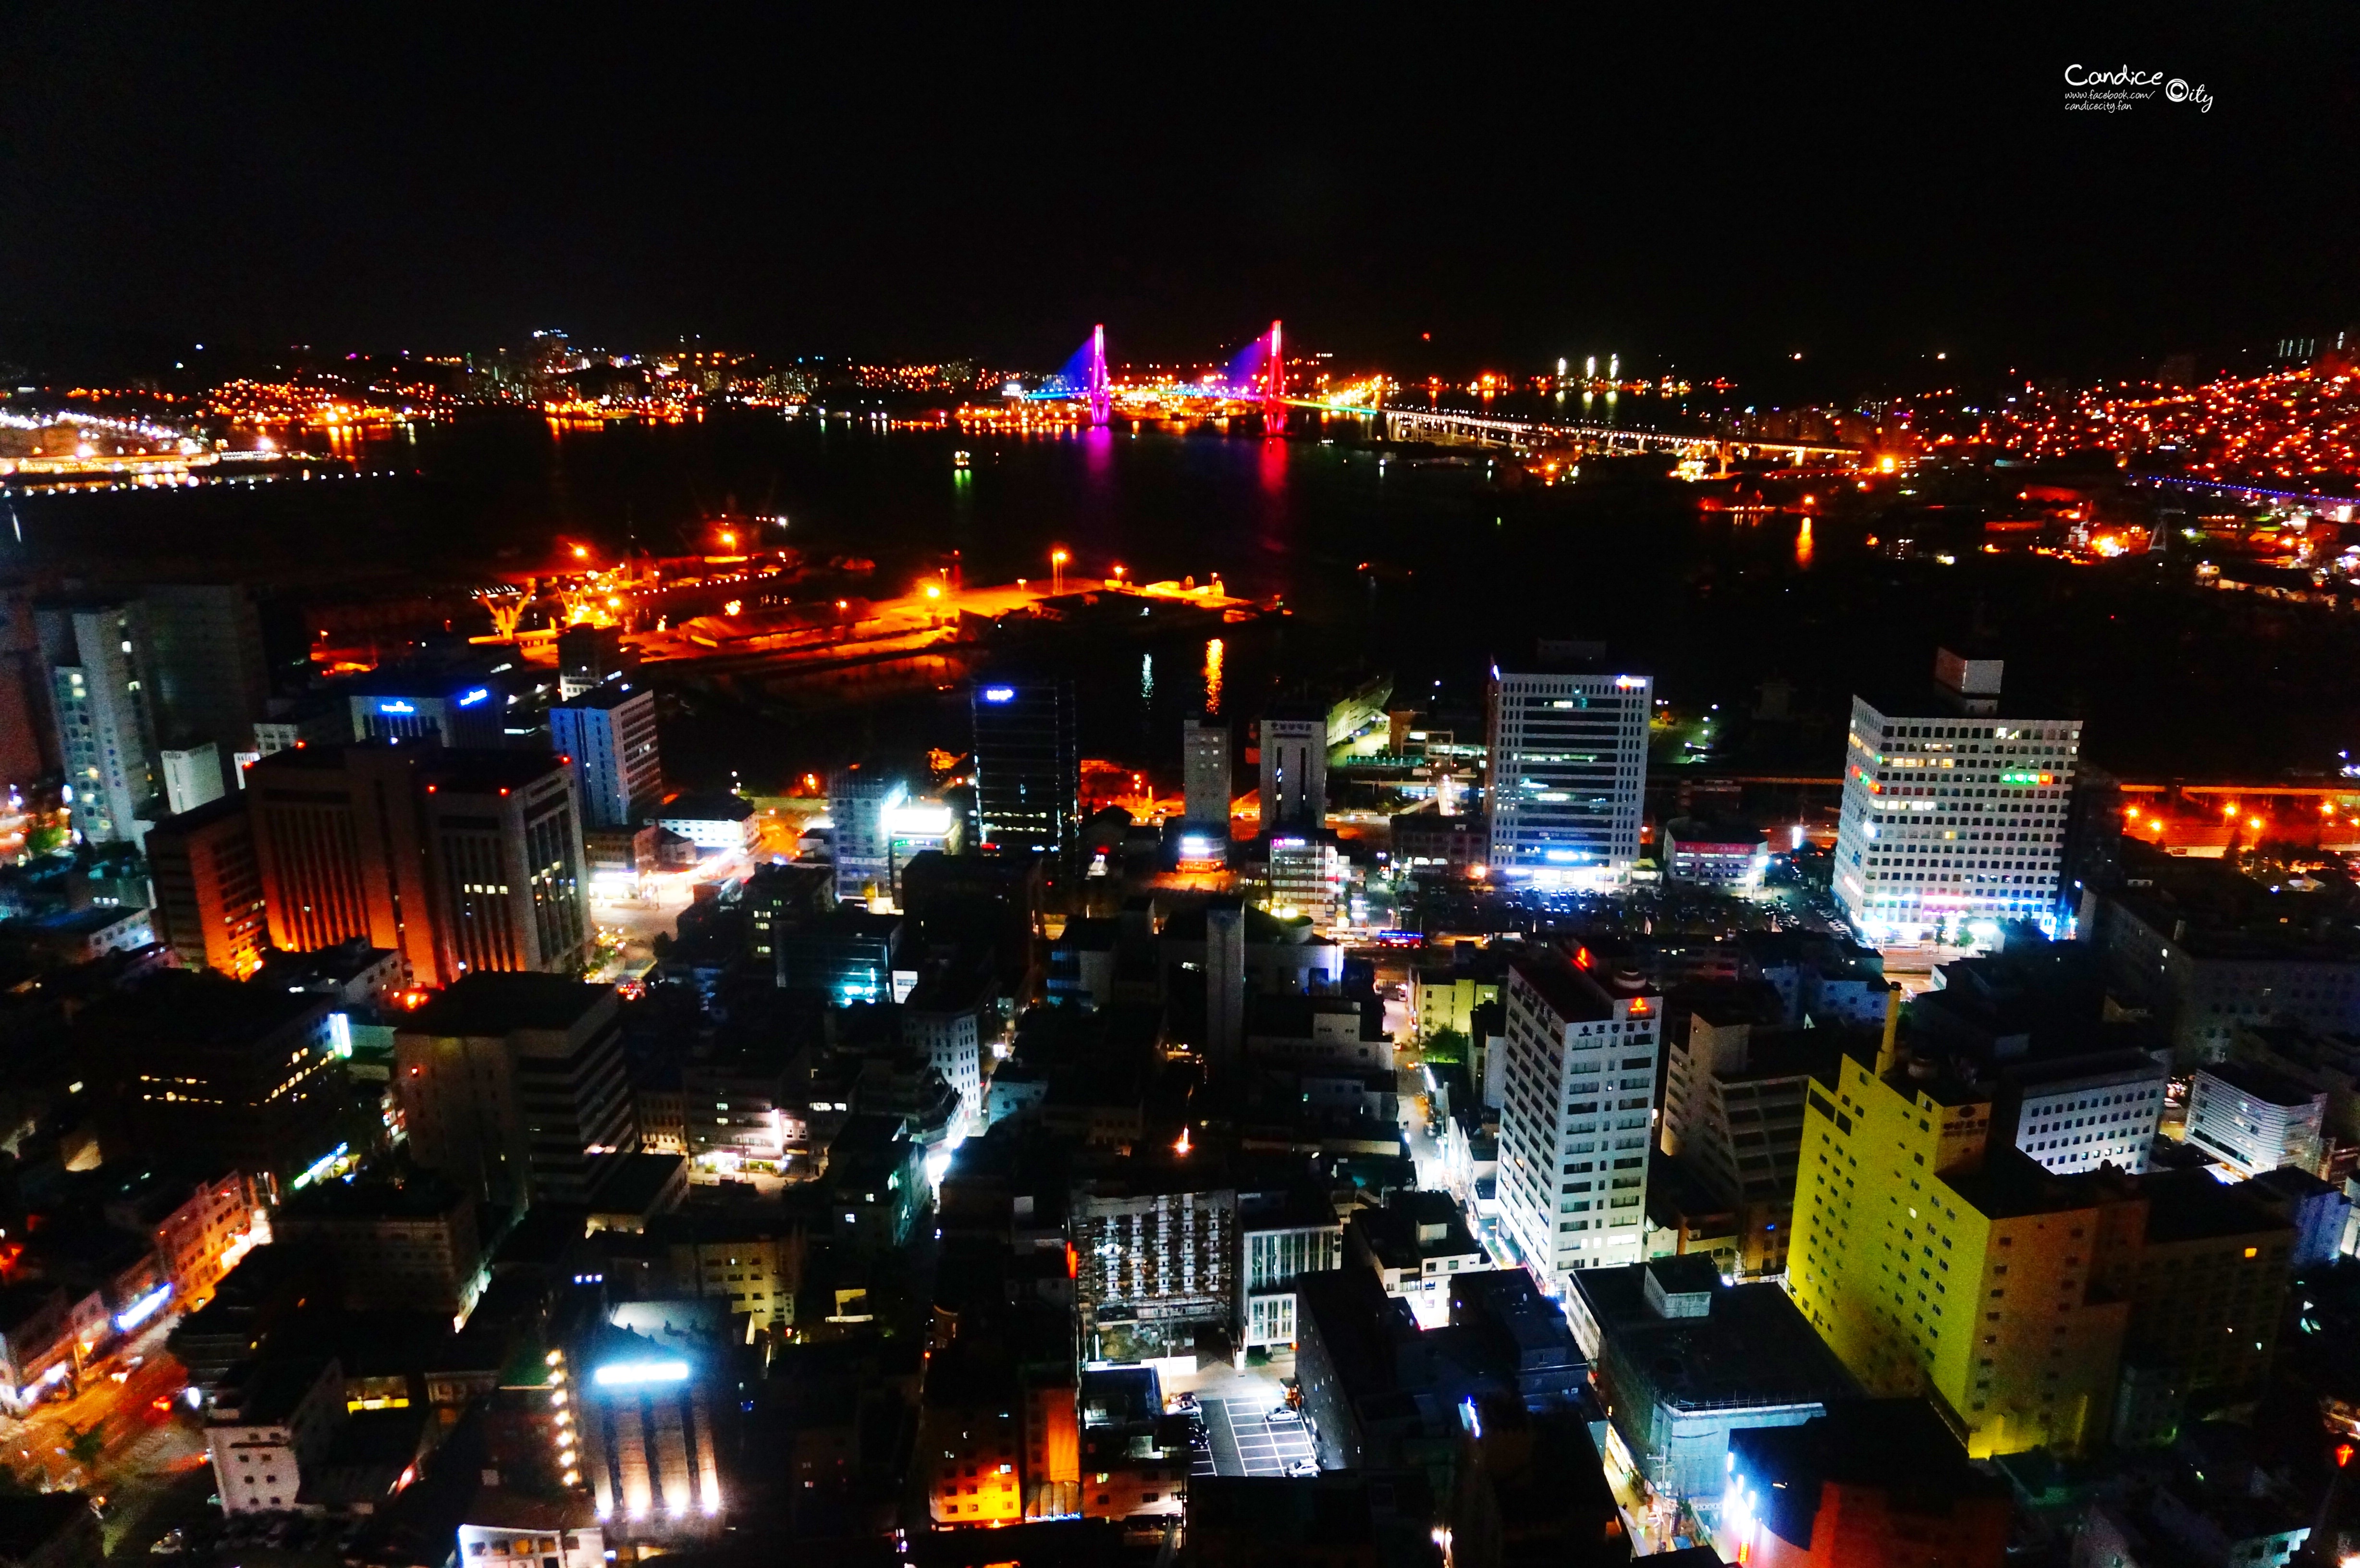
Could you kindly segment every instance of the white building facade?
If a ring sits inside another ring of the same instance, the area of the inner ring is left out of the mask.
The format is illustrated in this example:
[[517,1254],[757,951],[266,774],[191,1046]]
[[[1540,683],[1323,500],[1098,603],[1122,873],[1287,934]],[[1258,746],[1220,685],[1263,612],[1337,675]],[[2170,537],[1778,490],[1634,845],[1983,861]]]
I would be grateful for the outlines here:
[[1837,901],[1868,942],[1988,939],[2000,920],[2030,919],[2053,931],[2068,814],[2081,736],[2078,719],[2008,715],[2000,713],[2001,660],[1964,659],[1945,651],[1937,661],[1937,691],[1915,703],[1881,702],[1855,696],[1848,740],[1833,882]]
[[1554,1290],[1572,1270],[1641,1263],[1651,1137],[1651,1101],[1660,1046],[1660,1007],[1656,996],[1609,988],[1569,963],[1543,957],[1513,963],[1505,993],[1505,1029],[1497,1189],[1503,1225],[1524,1258]]
[[1623,883],[1639,854],[1652,699],[1651,676],[1586,672],[1531,673],[1495,671],[1489,700],[1489,865],[1494,877],[1549,885],[1609,886]]

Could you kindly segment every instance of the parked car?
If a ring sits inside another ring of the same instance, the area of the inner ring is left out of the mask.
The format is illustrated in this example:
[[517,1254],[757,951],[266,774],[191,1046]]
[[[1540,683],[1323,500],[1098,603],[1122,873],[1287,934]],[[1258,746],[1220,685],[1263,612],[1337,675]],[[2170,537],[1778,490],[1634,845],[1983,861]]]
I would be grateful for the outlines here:
[[1283,1404],[1273,1407],[1266,1413],[1264,1420],[1267,1424],[1301,1424],[1303,1418],[1301,1412],[1291,1406]]

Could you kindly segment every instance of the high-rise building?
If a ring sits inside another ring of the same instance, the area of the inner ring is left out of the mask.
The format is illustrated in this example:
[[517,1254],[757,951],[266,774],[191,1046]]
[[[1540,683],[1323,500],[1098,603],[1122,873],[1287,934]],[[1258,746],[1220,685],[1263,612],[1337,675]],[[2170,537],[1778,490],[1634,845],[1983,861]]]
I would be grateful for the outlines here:
[[210,740],[181,747],[166,747],[160,754],[160,768],[166,809],[175,814],[191,811],[224,795],[224,780],[217,746]]
[[661,799],[663,789],[653,690],[625,683],[593,687],[550,708],[548,717],[552,748],[568,758],[573,769],[585,828],[633,826],[640,811]]
[[155,899],[153,923],[158,938],[171,949],[183,968],[212,968],[242,979],[257,970],[268,943],[266,907],[251,825],[243,797],[213,800],[191,812],[168,817],[149,832],[145,847]]
[[273,944],[304,952],[359,937],[399,953],[415,982],[440,985],[479,969],[572,973],[586,956],[589,935],[583,844],[569,770],[551,754],[376,745],[285,750],[257,762],[251,770],[248,796]]
[[1337,845],[1324,830],[1310,832],[1283,828],[1265,836],[1271,909],[1283,918],[1306,918],[1322,930],[1336,921],[1345,880],[1345,862]]
[[488,671],[386,667],[340,685],[346,697],[353,740],[426,741],[448,746],[496,748],[508,744],[508,693]]
[[412,1150],[420,1165],[437,1171],[481,1201],[585,1203],[638,1140],[613,989],[550,975],[473,973],[399,1024],[395,1036],[396,1083]]
[[1231,789],[1230,733],[1226,721],[1207,715],[1184,721],[1184,818],[1189,822],[1207,826],[1217,825],[1226,831],[1230,819]]
[[1872,942],[1970,935],[1978,924],[2029,919],[2054,931],[2064,842],[2079,754],[2081,721],[2002,707],[2003,660],[1965,657],[1944,648],[1936,658],[1934,691],[1919,697],[1854,697],[1846,756],[1833,883],[1837,900],[1852,924]]
[[589,953],[585,854],[570,772],[555,757],[520,752],[430,752],[423,768],[422,814],[447,978],[482,970],[572,975],[579,970]]
[[49,681],[49,703],[76,829],[89,843],[138,842],[158,814],[159,778],[148,681],[150,656],[144,607],[136,601],[38,609],[37,623]]
[[29,599],[21,592],[0,591],[0,791],[9,786],[27,787],[60,766],[56,752],[57,737],[49,717],[50,680]]
[[126,1145],[148,1159],[175,1154],[226,1164],[283,1182],[290,1181],[353,1133],[347,1118],[352,1105],[341,1060],[334,1051],[333,1003],[328,997],[241,983],[223,975],[167,970],[85,1010],[78,1023],[88,1058],[77,1070],[93,1078],[112,1078]]
[[1264,715],[1259,722],[1260,799],[1262,834],[1267,838],[1281,828],[1312,832],[1325,826],[1328,721],[1324,709],[1287,707]]
[[1601,886],[1622,882],[1639,854],[1652,699],[1652,677],[1592,669],[1595,645],[1579,645],[1567,653],[1544,644],[1541,656],[1522,669],[1495,670],[1490,691],[1488,719],[1489,865],[1495,876],[1543,884]]
[[903,783],[888,773],[857,764],[830,772],[827,788],[837,899],[890,896],[892,875],[888,814],[905,793]]
[[622,651],[619,627],[582,625],[561,629],[557,638],[561,701],[570,702],[598,687],[625,678],[633,667],[633,660]]
[[191,749],[205,742],[213,743],[219,786],[235,789],[235,753],[254,749],[253,725],[266,716],[269,690],[261,618],[246,588],[235,584],[163,584],[148,587],[141,595],[152,643],[155,708],[158,732],[167,745]]
[[1939,1061],[1906,1059],[1889,1034],[1880,1050],[1850,1051],[1807,1094],[1788,1287],[1806,1315],[1871,1394],[1928,1394],[1946,1408],[1975,1458],[2039,1447],[2088,1453],[2136,1405],[2143,1383],[2160,1379],[2191,1401],[2251,1397],[2267,1366],[2290,1266],[2292,1227],[2200,1171],[2055,1175],[1994,1135],[1997,1090]]
[[1652,1100],[1659,1048],[1660,1008],[1657,998],[1638,988],[1604,985],[1585,966],[1547,955],[1513,962],[1505,996],[1504,1091],[1500,1120],[1498,1192],[1506,1230],[1528,1265],[1553,1285],[1574,1270],[1642,1262]]
[[1242,1071],[1244,1057],[1246,996],[1251,982],[1247,972],[1244,936],[1245,910],[1236,897],[1217,896],[1208,900],[1205,910],[1205,947],[1204,974],[1206,1030],[1202,1047],[1208,1080],[1227,1084]]
[[1079,839],[1079,754],[1074,688],[1069,681],[991,676],[977,682],[972,697],[973,769],[982,849],[1046,853],[1063,861],[1071,859]]
[[677,1325],[696,1321],[677,1302],[620,1302],[573,1357],[581,1466],[607,1539],[621,1542],[716,1535],[726,1527],[715,1413],[736,1397],[725,1345],[693,1336]]

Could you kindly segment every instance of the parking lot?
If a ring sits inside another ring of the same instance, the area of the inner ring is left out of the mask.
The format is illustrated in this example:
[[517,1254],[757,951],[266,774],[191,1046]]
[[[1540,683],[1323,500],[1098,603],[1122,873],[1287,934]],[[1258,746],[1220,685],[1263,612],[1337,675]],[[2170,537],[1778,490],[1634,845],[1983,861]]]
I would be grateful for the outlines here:
[[1292,1466],[1315,1462],[1314,1446],[1306,1429],[1300,1423],[1272,1424],[1262,1419],[1269,1404],[1250,1405],[1244,1401],[1204,1398],[1199,1406],[1210,1443],[1210,1452],[1193,1454],[1192,1475],[1283,1476]]

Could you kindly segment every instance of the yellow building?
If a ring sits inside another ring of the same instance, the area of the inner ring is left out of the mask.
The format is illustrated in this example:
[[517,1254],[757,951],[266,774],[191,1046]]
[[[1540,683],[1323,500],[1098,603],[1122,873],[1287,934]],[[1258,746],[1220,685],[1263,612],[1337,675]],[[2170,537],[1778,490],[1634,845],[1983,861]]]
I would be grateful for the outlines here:
[[1459,963],[1414,966],[1411,976],[1411,1007],[1418,1040],[1426,1040],[1444,1029],[1451,1029],[1473,1039],[1472,1015],[1477,1007],[1500,999],[1504,966],[1472,968]]
[[1849,1054],[1837,1064],[1837,1083],[1808,1092],[1788,1285],[1801,1310],[1872,1394],[1928,1394],[1962,1432],[1973,1458],[2043,1446],[2078,1453],[2103,1442],[2113,1396],[2128,1303],[2093,1297],[2090,1285],[2101,1206],[2006,1146],[1988,1159],[1992,1095],[1927,1062],[1900,1063],[1889,1043],[1873,1063]]
[[[2137,1390],[2117,1392],[2125,1348],[2184,1396],[2217,1405],[2249,1395],[2260,1381],[2289,1269],[2290,1227],[2202,1172],[2051,1174],[1993,1130],[1994,1091],[1940,1064],[1905,1058],[1889,1033],[1874,1061],[1851,1054],[1808,1091],[1788,1287],[1805,1314],[1872,1394],[1926,1394],[1950,1419],[1974,1458],[2042,1446],[2087,1453],[2108,1440],[2119,1408],[2137,1408]],[[2168,1438],[2170,1419],[2145,1410],[2125,1420],[2140,1442]]]

